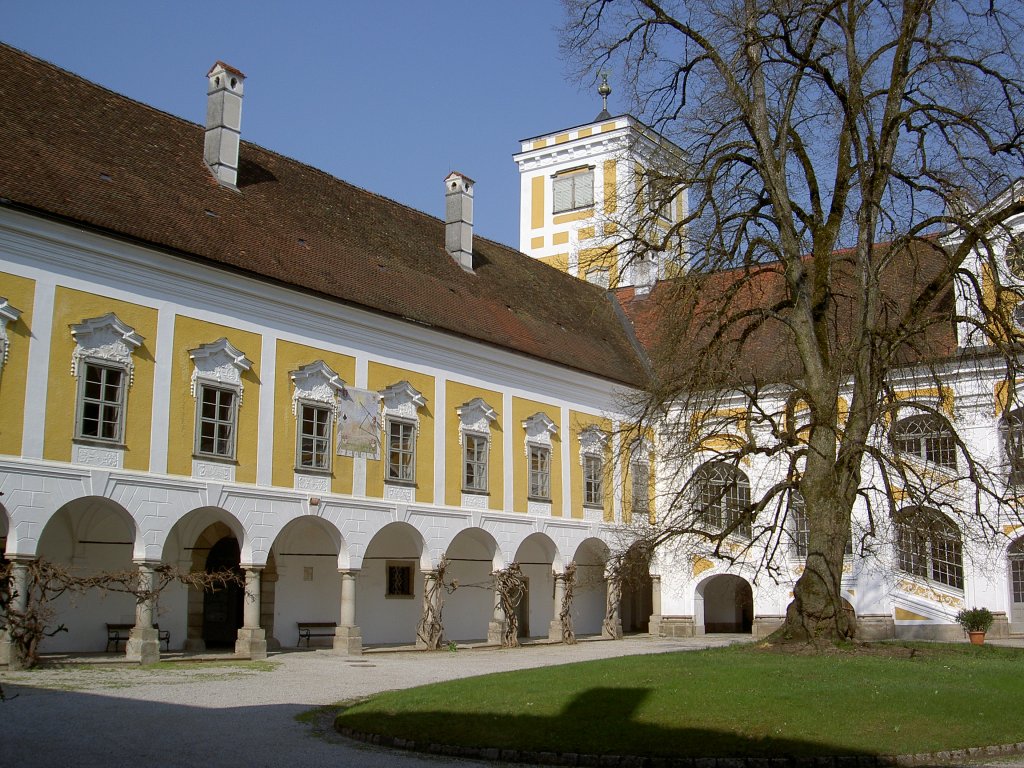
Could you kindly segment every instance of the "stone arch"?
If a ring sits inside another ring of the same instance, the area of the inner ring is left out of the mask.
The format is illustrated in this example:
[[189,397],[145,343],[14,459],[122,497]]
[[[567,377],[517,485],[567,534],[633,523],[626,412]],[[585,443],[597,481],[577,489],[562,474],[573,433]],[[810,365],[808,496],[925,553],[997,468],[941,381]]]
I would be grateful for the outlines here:
[[416,627],[422,615],[423,587],[423,571],[433,568],[433,561],[426,549],[423,537],[419,530],[409,523],[399,521],[387,524],[377,531],[366,546],[356,583],[356,623],[361,629],[364,644],[414,644],[416,637]]
[[599,538],[593,537],[582,540],[577,547],[572,559],[576,564],[576,577],[572,613],[574,631],[579,635],[600,634],[605,615],[607,587],[605,573],[611,553],[607,544]]
[[526,590],[523,600],[518,609],[520,637],[545,636],[555,615],[553,597],[554,587],[552,574],[555,569],[561,571],[564,567],[557,545],[546,533],[536,532],[528,536],[519,544],[514,560],[519,563],[526,582]]
[[650,618],[653,612],[653,587],[651,562],[652,556],[650,547],[639,544],[632,544],[623,557],[623,579],[621,607],[620,611],[622,628],[625,633],[636,632],[648,632],[650,627]]
[[[244,528],[236,518],[222,508],[209,506],[193,509],[174,523],[165,540],[162,559],[187,572],[207,571],[210,556],[220,542],[233,541],[234,545],[229,555],[226,542],[217,550],[215,560],[239,572],[246,540]],[[182,585],[170,585],[161,595],[158,613],[161,626],[170,630],[172,638],[184,637],[184,649],[190,651],[204,651],[207,647],[206,637],[213,618],[209,613],[217,610],[216,603],[221,602],[225,611],[223,624],[234,624],[241,621],[239,593],[244,593],[244,588],[238,585],[230,585],[212,599],[209,592]],[[226,646],[229,629],[215,631],[214,645]]]
[[[298,646],[298,622],[339,622],[341,591],[340,569],[348,565],[348,552],[342,534],[332,522],[314,514],[294,517],[280,530],[270,548],[267,566],[261,574],[261,625],[266,632],[269,649]],[[331,638],[309,638],[314,644]]]
[[698,623],[697,630],[698,634],[723,633],[751,633],[754,619],[752,587],[747,580],[734,574],[718,574],[705,579],[698,584],[695,591],[695,619]]
[[444,599],[443,620],[446,639],[456,641],[481,640],[487,637],[488,626],[494,615],[494,605],[495,595],[490,574],[504,565],[504,559],[497,542],[491,533],[481,528],[473,527],[461,530],[449,544],[445,553],[448,563],[447,578],[458,583],[458,588]]
[[[37,557],[67,568],[75,575],[90,575],[101,572],[135,572],[137,568],[133,561],[137,546],[137,528],[134,520],[125,508],[104,496],[85,496],[68,501],[51,516],[43,527],[36,544],[35,553]],[[54,611],[53,626],[64,625],[68,630],[45,639],[41,645],[42,652],[81,651],[100,651],[106,647],[105,623],[135,623],[135,600],[131,595],[91,590],[84,593],[63,595],[50,604]]]

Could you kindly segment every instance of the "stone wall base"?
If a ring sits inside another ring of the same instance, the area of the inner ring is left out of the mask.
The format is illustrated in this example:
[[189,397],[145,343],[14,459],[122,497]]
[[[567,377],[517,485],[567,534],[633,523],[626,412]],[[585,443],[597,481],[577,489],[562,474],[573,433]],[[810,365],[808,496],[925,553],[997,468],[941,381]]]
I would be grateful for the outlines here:
[[867,642],[894,639],[896,635],[895,624],[893,618],[890,614],[859,614],[856,620],[855,639]]
[[766,615],[764,616],[756,616],[753,620],[751,634],[754,639],[761,639],[767,637],[781,627],[785,620],[785,616],[780,616]]
[[963,642],[968,639],[963,629],[958,624],[898,624],[895,628],[895,638],[902,640],[924,640],[948,642]]
[[340,626],[336,628],[333,643],[333,650],[335,654],[340,655],[353,656],[362,655],[363,649],[361,631],[358,626]]
[[992,626],[988,632],[986,637],[997,638],[1008,638],[1010,634],[1010,625],[1006,612],[993,612],[993,616],[994,620]]
[[267,644],[265,636],[265,630],[261,628],[255,628],[241,627],[238,632],[235,648],[236,655],[248,656],[250,659],[257,660],[267,658]]
[[487,640],[487,645],[501,645],[503,640],[503,635],[505,628],[505,622],[493,620],[488,623]]
[[160,652],[159,633],[157,629],[149,627],[142,628],[138,627],[133,627],[130,632],[129,637],[126,643],[125,656],[126,660],[143,664],[154,664],[160,660]]
[[[605,620],[602,625],[601,637],[605,639],[620,640],[623,638],[623,631],[621,621],[616,621],[612,622]],[[559,623],[559,640],[561,637],[560,621]]]
[[551,621],[549,625],[548,640],[552,642],[562,642],[562,636],[563,626],[561,620],[556,619]]
[[695,624],[692,616],[667,616],[661,615],[659,621],[659,637],[676,638],[693,637],[695,634]]

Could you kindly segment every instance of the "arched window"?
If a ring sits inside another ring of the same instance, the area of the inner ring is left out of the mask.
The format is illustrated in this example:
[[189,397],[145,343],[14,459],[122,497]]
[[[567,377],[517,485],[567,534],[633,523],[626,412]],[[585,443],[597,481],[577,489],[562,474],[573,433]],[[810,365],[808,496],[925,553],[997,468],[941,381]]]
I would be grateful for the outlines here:
[[1008,548],[1008,556],[1010,567],[1010,577],[1012,596],[1012,602],[1015,604],[1024,604],[1024,537],[1020,537]]
[[892,441],[895,450],[903,454],[912,456],[948,468],[955,469],[957,465],[956,439],[951,426],[945,419],[933,414],[921,414],[907,417],[897,421],[892,430]]
[[[792,554],[799,558],[806,558],[809,551],[809,539],[810,527],[804,499],[799,492],[793,491],[789,498],[789,515],[793,541],[793,547]],[[853,555],[853,550],[852,521],[848,529],[844,555]]]
[[1006,413],[1003,420],[1002,427],[1005,450],[1009,467],[1009,481],[1011,485],[1019,485],[1024,484],[1024,408],[1019,408]]
[[895,515],[898,567],[901,571],[959,589],[963,588],[962,546],[960,532],[955,524],[936,510],[923,507],[906,507]]
[[[731,528],[739,522],[750,505],[750,486],[748,478],[742,471],[722,462],[710,462],[698,468],[693,479],[694,498],[697,505],[698,519],[709,528]],[[748,537],[752,534],[749,520],[740,523],[736,528],[736,533]]]

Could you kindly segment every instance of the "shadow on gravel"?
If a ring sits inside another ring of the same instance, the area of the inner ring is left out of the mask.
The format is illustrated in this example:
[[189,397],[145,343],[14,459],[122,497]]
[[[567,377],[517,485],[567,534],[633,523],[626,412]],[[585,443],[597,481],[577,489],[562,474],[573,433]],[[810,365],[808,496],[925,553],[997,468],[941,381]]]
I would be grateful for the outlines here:
[[395,745],[409,749],[428,750],[430,743],[490,749],[585,755],[628,755],[644,757],[750,757],[754,758],[848,756],[851,765],[858,765],[858,758],[870,758],[867,764],[875,764],[876,753],[853,750],[825,742],[769,737],[753,739],[722,731],[690,728],[665,728],[638,721],[635,715],[652,690],[647,688],[591,688],[573,699],[558,716],[553,717],[524,714],[512,716],[476,715],[446,711],[388,714],[377,711],[363,714],[356,709],[342,712],[335,721],[335,729],[396,737]]

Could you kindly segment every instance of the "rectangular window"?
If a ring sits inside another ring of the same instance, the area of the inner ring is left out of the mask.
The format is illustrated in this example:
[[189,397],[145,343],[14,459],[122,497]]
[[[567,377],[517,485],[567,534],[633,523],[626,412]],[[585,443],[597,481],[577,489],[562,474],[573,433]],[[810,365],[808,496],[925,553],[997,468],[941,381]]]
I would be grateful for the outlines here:
[[633,463],[631,470],[631,506],[633,514],[645,515],[649,514],[650,504],[650,498],[649,465],[643,462]]
[[600,456],[585,455],[583,459],[584,481],[584,504],[588,506],[603,506],[603,462]]
[[125,372],[124,368],[105,366],[86,362],[80,378],[76,437],[115,443],[122,443],[124,407]]
[[217,387],[207,384],[200,384],[198,396],[196,449],[196,455],[234,459],[238,394],[235,390]]
[[488,488],[487,478],[488,470],[488,436],[470,433],[463,433],[464,459],[463,490],[474,492],[486,492]]
[[415,483],[415,425],[409,422],[392,419],[387,420],[387,433],[388,453],[386,473],[386,480],[390,482]]
[[331,408],[325,405],[316,405],[301,402],[299,409],[299,421],[297,455],[297,467],[303,469],[329,471],[331,466],[331,429],[332,425]]
[[673,221],[674,185],[670,179],[661,177],[650,178],[648,185],[648,206],[649,210],[665,220]]
[[550,449],[544,446],[529,445],[529,498],[547,501],[550,500]]
[[385,596],[389,598],[410,598],[414,596],[413,578],[414,574],[414,566],[412,562],[405,561],[401,562],[386,561],[386,591]]
[[592,169],[586,168],[562,173],[553,178],[553,213],[565,212],[593,206],[594,200],[594,174]]

